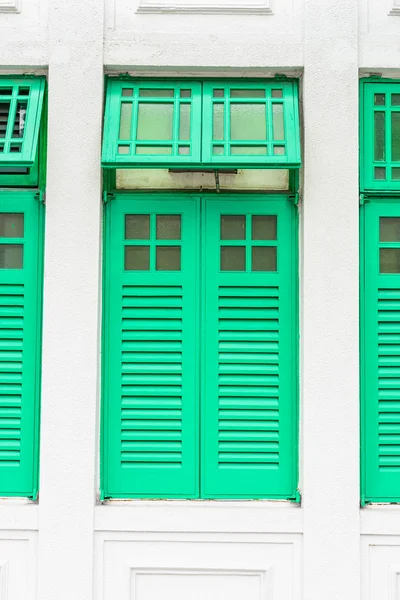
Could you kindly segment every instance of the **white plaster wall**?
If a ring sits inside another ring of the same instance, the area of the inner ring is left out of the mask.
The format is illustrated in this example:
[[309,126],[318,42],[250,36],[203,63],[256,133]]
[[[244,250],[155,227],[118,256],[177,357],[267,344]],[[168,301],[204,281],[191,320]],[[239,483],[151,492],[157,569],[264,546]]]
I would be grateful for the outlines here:
[[[0,501],[0,600],[93,600],[138,600],[203,598],[265,600],[400,600],[400,507],[359,508],[358,333],[358,79],[359,71],[400,76],[400,0],[265,0],[242,0],[240,12],[237,0],[213,2],[220,14],[198,6],[203,0],[186,0],[190,9],[171,10],[173,0],[159,0],[160,11],[146,14],[141,0],[136,0],[25,0],[0,0],[0,72],[47,72],[49,79],[49,139],[46,236],[40,495],[38,504],[14,500]],[[281,502],[97,502],[100,350],[100,258],[101,175],[99,167],[104,71],[170,76],[267,76],[283,72],[301,77],[304,124],[304,177],[300,212],[301,230],[301,507]],[[257,4],[268,10],[253,11]]]

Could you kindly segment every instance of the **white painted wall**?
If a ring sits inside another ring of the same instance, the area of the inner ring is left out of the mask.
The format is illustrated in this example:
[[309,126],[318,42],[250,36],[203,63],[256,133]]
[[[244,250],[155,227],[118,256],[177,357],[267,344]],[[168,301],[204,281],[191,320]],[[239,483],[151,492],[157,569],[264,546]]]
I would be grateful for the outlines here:
[[[359,508],[358,317],[358,74],[373,72],[400,76],[400,0],[227,0],[104,0],[13,0],[0,0],[0,73],[47,72],[49,79],[49,138],[46,233],[40,489],[39,504],[13,500],[0,501],[0,600],[110,600],[197,599],[248,600],[400,600],[400,506]],[[304,116],[304,181],[301,208],[301,474],[302,506],[269,502],[143,502],[97,503],[100,340],[101,185],[100,150],[104,70],[168,76],[265,76],[283,72],[302,77],[302,105]]]

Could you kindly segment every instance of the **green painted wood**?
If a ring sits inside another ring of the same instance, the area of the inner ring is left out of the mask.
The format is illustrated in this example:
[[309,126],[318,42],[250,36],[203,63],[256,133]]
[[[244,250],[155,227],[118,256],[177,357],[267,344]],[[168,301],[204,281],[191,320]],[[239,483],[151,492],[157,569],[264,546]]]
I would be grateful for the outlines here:
[[[198,299],[199,295],[198,256],[198,200],[192,197],[173,199],[169,196],[132,196],[116,195],[107,206],[108,223],[107,230],[108,240],[106,252],[107,260],[105,303],[105,373],[103,417],[104,421],[103,460],[103,492],[105,497],[194,498],[199,496],[198,455],[199,438]],[[157,239],[156,215],[179,215],[181,219],[181,239]],[[143,227],[138,239],[124,239],[125,215],[148,215],[150,227],[149,235]],[[157,250],[161,247],[181,250],[181,270],[159,270],[157,263]],[[149,261],[144,270],[124,270],[124,252],[149,247]]]
[[[234,196],[222,200],[217,197],[206,200],[203,242],[203,271],[204,301],[203,310],[202,457],[202,497],[209,498],[295,498],[297,483],[297,327],[295,288],[297,274],[293,251],[296,243],[295,219],[295,207],[287,200]],[[221,241],[221,215],[245,215],[245,239]],[[263,240],[252,239],[252,216],[268,215],[277,217],[277,239]],[[244,247],[246,265],[243,271],[222,271],[220,261],[221,246]],[[255,248],[277,249],[277,271],[253,271],[252,254]]]
[[380,263],[381,252],[390,249],[400,252],[400,236],[395,235],[392,241],[384,241],[386,236],[380,236],[380,219],[400,219],[400,204],[398,200],[380,199],[365,204],[363,208],[363,230],[364,288],[362,292],[363,313],[362,360],[362,479],[363,498],[365,502],[377,502],[400,501],[400,308],[400,262],[393,265],[396,272],[383,272]]
[[297,81],[256,80],[221,81],[203,82],[203,144],[202,159],[204,163],[229,165],[233,164],[242,166],[260,164],[264,167],[270,166],[279,167],[300,167],[301,161]]
[[0,167],[9,166],[30,167],[34,165],[37,154],[38,139],[45,87],[45,77],[23,78],[12,78],[0,77]]
[[[0,496],[26,496],[35,498],[38,487],[38,446],[40,378],[41,316],[43,233],[43,208],[34,193],[18,191],[0,193]],[[24,230],[22,237],[8,237],[11,231],[2,229],[1,216],[5,213],[15,213],[24,215]],[[13,258],[11,264],[5,254],[9,253],[11,245],[23,246],[23,268],[3,268],[19,264]]]
[[201,126],[201,84],[197,82],[168,80],[158,81],[121,79],[109,78],[107,84],[102,161],[104,167],[147,166],[174,164],[183,166],[200,162]]
[[382,192],[400,191],[400,82],[389,80],[378,81],[361,80],[361,142],[360,147],[361,157],[361,191],[372,191]]

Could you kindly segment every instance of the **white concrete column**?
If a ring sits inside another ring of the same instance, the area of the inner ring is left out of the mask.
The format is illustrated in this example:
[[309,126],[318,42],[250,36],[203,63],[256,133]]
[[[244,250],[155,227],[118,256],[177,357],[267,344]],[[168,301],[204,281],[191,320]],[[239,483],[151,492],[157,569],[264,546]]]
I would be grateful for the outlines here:
[[98,397],[99,346],[101,181],[100,158],[103,88],[103,2],[96,0],[49,1],[49,120],[44,308],[43,377],[41,424],[41,452],[39,510],[39,562],[38,599],[43,600],[91,600],[93,593],[93,524],[96,484],[96,428]]
[[305,72],[304,83],[305,177],[303,217],[302,348],[303,366],[302,370],[303,466],[304,546],[304,600],[358,600],[360,595],[359,478],[359,316],[358,154],[358,0],[306,0],[305,5]]

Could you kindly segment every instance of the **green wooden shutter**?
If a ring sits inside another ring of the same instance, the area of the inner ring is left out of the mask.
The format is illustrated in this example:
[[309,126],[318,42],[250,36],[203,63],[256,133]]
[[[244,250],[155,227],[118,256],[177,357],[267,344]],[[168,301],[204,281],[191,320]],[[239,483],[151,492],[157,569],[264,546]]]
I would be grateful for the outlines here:
[[42,76],[35,78],[0,78],[0,166],[14,165],[19,166],[33,166],[36,158],[45,84],[45,80]]
[[203,348],[202,421],[202,496],[208,498],[294,498],[296,489],[297,423],[297,386],[296,257],[295,208],[288,199],[261,199],[236,196],[206,200],[203,286],[204,294],[203,320],[205,331]]
[[33,192],[0,192],[0,496],[22,496],[35,497],[38,485],[38,438],[40,370],[41,310],[42,220],[41,205]]
[[108,79],[105,113],[102,163],[104,167],[127,167],[138,166],[155,167],[173,163],[182,166],[200,162],[201,126],[201,83],[186,81],[124,80]]
[[300,138],[297,83],[292,81],[285,82],[270,80],[242,81],[213,81],[203,83],[203,135],[202,158],[204,163],[223,165],[258,166],[280,168],[299,167],[301,162],[300,151]]
[[365,501],[400,501],[400,201],[380,200],[366,202],[363,208],[362,232],[364,240],[362,306],[362,473],[363,496]]
[[198,461],[198,415],[199,411],[198,336],[198,201],[191,197],[173,201],[170,197],[141,196],[133,197],[118,195],[107,204],[108,243],[107,254],[105,328],[105,375],[103,424],[105,437],[103,471],[104,497],[197,497],[199,490]]

